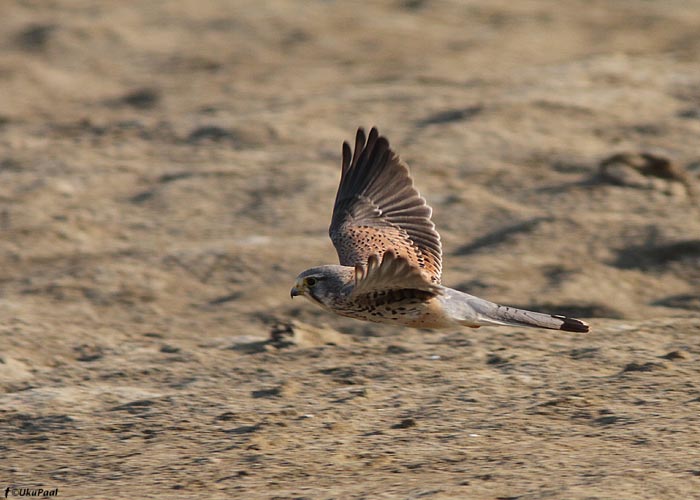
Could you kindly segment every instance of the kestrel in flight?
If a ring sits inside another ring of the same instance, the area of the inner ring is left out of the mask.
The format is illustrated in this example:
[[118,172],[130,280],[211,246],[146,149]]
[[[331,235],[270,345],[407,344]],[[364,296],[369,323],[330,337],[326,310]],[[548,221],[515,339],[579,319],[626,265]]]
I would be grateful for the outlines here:
[[432,210],[414,187],[407,166],[391,148],[388,141],[372,128],[367,138],[361,127],[357,132],[354,153],[346,141],[343,145],[341,178],[335,201],[329,233],[339,257],[340,265],[326,265],[307,269],[297,277],[290,296],[302,295],[333,313],[362,320],[431,329],[465,326],[472,327],[502,325],[535,327],[576,332],[588,332],[589,324],[577,319],[503,306],[441,285],[442,252],[440,238],[431,219]]

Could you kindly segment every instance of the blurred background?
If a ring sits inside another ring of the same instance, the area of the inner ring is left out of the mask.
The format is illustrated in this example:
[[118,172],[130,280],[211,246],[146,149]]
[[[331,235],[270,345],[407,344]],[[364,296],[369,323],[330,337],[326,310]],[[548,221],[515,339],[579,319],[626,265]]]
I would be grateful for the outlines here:
[[[514,398],[529,409],[534,385],[555,391],[557,376],[599,376],[609,367],[658,362],[658,356],[677,351],[688,364],[698,356],[697,332],[700,307],[700,149],[700,2],[682,0],[451,1],[447,0],[389,0],[376,2],[203,0],[152,1],[4,0],[0,9],[0,345],[5,361],[2,381],[12,429],[32,427],[50,440],[60,433],[73,465],[106,456],[84,480],[47,462],[15,468],[18,479],[82,485],[93,494],[106,464],[125,481],[138,473],[104,450],[141,453],[121,435],[123,418],[181,418],[179,430],[149,427],[163,451],[192,453],[175,435],[205,432],[197,426],[230,425],[241,447],[258,445],[258,455],[284,456],[275,434],[250,442],[260,423],[253,415],[269,410],[268,423],[285,407],[308,404],[298,415],[317,413],[311,401],[343,399],[329,388],[309,366],[342,358],[355,386],[372,379],[376,407],[386,404],[406,380],[447,391],[440,407],[464,419],[457,396],[483,402],[483,419]],[[293,279],[304,268],[337,261],[327,231],[339,175],[341,142],[353,139],[357,128],[377,126],[411,167],[416,185],[431,206],[444,247],[444,284],[499,302],[590,319],[594,350],[571,354],[577,341],[534,332],[425,334],[333,317],[308,302],[288,299]],[[178,468],[156,453],[150,473],[166,475],[169,486],[210,488],[223,469],[256,462],[232,452],[184,481]],[[462,354],[445,374],[478,365],[459,381],[416,376],[441,343]],[[305,347],[289,357],[270,355],[269,334],[294,334]],[[491,372],[512,362],[508,352],[524,361],[521,394]],[[373,372],[396,341],[395,355],[416,360],[412,370]],[[556,376],[538,356],[559,351],[572,371]],[[372,458],[352,459],[347,449],[335,458],[346,467],[372,471]],[[504,400],[468,396],[470,379]],[[683,495],[673,474],[654,491]],[[97,449],[79,454],[79,435],[91,435]],[[250,398],[262,381],[282,392]],[[524,485],[533,477],[524,465],[523,475],[498,484]],[[601,411],[608,395],[588,396],[586,401]],[[351,441],[363,424],[354,423],[339,432]],[[554,444],[550,464],[560,474],[557,457],[568,456]],[[530,424],[503,415],[504,429]],[[322,466],[325,449],[304,451]],[[640,499],[641,483],[630,480],[628,493]],[[9,453],[19,460],[25,445],[14,441]],[[198,452],[209,457],[214,441],[204,439]],[[678,384],[698,371],[673,372]],[[335,415],[338,421],[360,417],[352,412]],[[666,455],[663,467],[682,466]],[[500,444],[523,438],[503,434]],[[234,480],[219,485],[239,492]],[[616,454],[601,440],[601,453]],[[547,448],[533,437],[532,450]],[[641,382],[637,400],[650,388]]]
[[206,316],[226,330],[233,316],[267,316],[272,310],[290,312],[286,289],[299,270],[336,258],[325,234],[338,177],[340,142],[352,139],[357,126],[378,126],[411,166],[419,188],[432,204],[446,250],[445,282],[523,305],[545,301],[568,313],[613,317],[658,315],[657,307],[697,309],[698,282],[699,226],[686,181],[614,171],[609,183],[596,178],[599,161],[616,153],[651,153],[686,168],[697,181],[700,122],[700,13],[696,2],[468,2],[395,1],[360,4],[330,1],[308,2],[7,2],[3,7],[0,84],[2,94],[3,258],[5,301],[75,315],[174,321],[173,316]]

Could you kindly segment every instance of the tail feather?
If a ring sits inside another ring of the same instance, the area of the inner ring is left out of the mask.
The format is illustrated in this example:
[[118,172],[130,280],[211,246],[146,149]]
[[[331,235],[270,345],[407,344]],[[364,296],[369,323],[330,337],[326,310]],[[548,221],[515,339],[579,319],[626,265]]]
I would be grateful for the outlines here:
[[563,322],[559,329],[565,331],[584,333],[589,332],[590,328],[588,324],[585,322],[575,318],[571,318],[559,315],[553,315],[554,318],[562,320]]
[[[502,306],[484,301],[475,308],[479,316],[478,321],[483,325],[502,325],[535,327],[574,332],[584,333],[589,331],[589,325],[580,320],[559,315],[553,315],[525,310],[507,306]],[[478,304],[472,304],[473,307]]]

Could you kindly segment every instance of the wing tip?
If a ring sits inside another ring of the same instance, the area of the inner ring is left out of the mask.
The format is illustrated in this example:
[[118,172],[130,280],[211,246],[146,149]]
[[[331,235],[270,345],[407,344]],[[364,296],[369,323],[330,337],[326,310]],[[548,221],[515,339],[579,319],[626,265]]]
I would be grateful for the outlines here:
[[357,150],[359,144],[360,150],[365,145],[367,138],[364,127],[358,127],[356,135],[356,148]]
[[349,168],[351,164],[352,158],[352,152],[350,144],[345,140],[342,145],[342,174],[346,173]]
[[371,140],[371,138],[375,138],[375,139],[379,137],[379,133],[377,128],[376,126],[372,126],[370,129],[369,136],[368,136]]
[[388,141],[385,137],[380,135],[377,126],[371,126],[368,134],[366,133],[365,128],[361,126],[357,128],[356,137],[356,149],[359,144],[361,150],[366,145],[368,146],[377,140],[382,139],[388,143]]

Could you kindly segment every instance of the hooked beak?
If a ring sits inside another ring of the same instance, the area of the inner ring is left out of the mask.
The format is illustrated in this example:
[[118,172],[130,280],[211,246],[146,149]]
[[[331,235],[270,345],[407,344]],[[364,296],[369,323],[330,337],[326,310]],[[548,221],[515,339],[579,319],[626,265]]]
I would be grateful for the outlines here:
[[303,295],[304,291],[304,286],[298,281],[297,281],[290,291],[290,297],[293,298],[297,296]]

